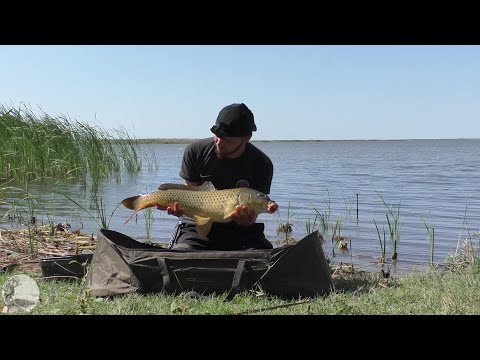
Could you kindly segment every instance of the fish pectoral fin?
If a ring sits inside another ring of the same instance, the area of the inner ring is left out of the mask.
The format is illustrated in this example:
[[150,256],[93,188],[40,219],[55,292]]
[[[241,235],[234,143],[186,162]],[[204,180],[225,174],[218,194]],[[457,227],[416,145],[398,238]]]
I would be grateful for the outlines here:
[[198,226],[199,225],[204,225],[208,223],[211,220],[210,217],[203,217],[198,215],[194,215],[194,218]]
[[226,214],[225,213],[224,219],[228,219],[229,218],[234,214],[236,213],[236,209],[231,212]]
[[242,205],[246,205],[250,203],[252,197],[250,193],[245,192],[241,192],[238,196],[238,204]]
[[211,218],[207,217],[207,218],[196,215],[194,216],[196,223],[197,231],[198,235],[203,236],[201,237],[206,237],[210,231],[212,224]]
[[228,201],[227,202],[225,205],[224,210],[224,219],[228,219],[229,218],[234,214],[235,214],[237,210],[237,206],[239,205],[236,198]]

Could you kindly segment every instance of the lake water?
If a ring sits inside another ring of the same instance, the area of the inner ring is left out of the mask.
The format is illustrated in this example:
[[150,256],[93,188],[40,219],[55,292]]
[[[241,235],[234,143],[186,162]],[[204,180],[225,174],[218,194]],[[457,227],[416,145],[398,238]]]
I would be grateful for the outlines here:
[[[480,225],[480,140],[405,140],[401,141],[329,141],[307,142],[253,142],[270,156],[274,164],[274,174],[270,197],[279,204],[279,212],[275,214],[261,214],[258,221],[266,223],[266,237],[272,241],[285,238],[285,233],[277,233],[278,226],[290,221],[293,232],[289,235],[298,241],[307,234],[307,221],[312,226],[317,212],[328,216],[328,231],[324,233],[324,253],[335,262],[351,263],[358,268],[369,268],[377,266],[381,251],[376,223],[383,239],[383,231],[386,231],[386,256],[389,261],[392,251],[386,214],[389,208],[398,214],[400,241],[397,246],[398,261],[393,264],[395,270],[427,267],[431,258],[427,226],[434,229],[434,262],[441,263],[468,237],[476,234],[477,244]],[[120,184],[111,179],[102,184],[99,192],[109,218],[109,228],[126,234],[140,241],[146,241],[148,232],[145,219],[146,211],[140,212],[137,218],[124,225],[132,211],[116,205],[125,197],[156,190],[159,184],[169,182],[182,182],[178,174],[185,144],[159,144],[148,147],[155,152],[158,168],[152,169],[146,161],[140,174],[134,178],[124,175]],[[96,213],[86,192],[78,185],[62,183],[43,184],[31,182],[28,191],[37,202],[34,206],[39,219],[61,222],[68,221],[74,229],[78,228],[86,234],[96,233],[99,227],[92,218]],[[153,221],[151,225],[151,241],[167,243],[177,220],[164,212],[152,209]],[[331,243],[332,227],[336,222],[340,224],[340,235],[347,238],[348,252],[342,252]],[[88,210],[90,215],[65,197],[64,193]],[[19,198],[24,210],[29,208],[25,201]],[[12,206],[3,204],[3,214]],[[4,201],[12,203],[4,192]]]

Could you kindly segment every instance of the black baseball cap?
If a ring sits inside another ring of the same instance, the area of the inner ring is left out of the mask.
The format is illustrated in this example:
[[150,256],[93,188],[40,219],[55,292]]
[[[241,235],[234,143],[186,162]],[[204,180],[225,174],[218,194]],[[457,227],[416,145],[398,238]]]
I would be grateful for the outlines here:
[[235,103],[224,107],[219,113],[215,125],[211,127],[211,132],[220,137],[239,137],[253,134],[251,132],[257,130],[254,120],[253,114],[247,106],[243,103],[239,104]]

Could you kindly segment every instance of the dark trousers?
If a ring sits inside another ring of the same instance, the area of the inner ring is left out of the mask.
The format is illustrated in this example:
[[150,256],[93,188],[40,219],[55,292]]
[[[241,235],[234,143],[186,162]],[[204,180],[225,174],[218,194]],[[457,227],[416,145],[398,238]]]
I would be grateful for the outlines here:
[[224,223],[213,223],[210,231],[207,237],[199,236],[196,229],[196,224],[192,219],[185,217],[181,217],[175,229],[170,242],[169,248],[182,250],[227,250],[266,249],[272,249],[273,245],[265,238],[264,231],[264,223],[256,223],[250,226],[241,226],[234,222]]

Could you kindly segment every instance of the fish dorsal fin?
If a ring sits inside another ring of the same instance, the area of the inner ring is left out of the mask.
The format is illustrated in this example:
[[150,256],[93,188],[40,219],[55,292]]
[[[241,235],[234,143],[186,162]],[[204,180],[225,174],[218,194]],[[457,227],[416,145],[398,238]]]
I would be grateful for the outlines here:
[[205,182],[199,186],[197,186],[198,190],[207,191],[213,191],[217,190],[211,181],[207,181]]
[[163,183],[165,184],[161,184],[158,189],[159,190],[175,189],[188,190],[189,186],[183,184],[167,183]]
[[182,184],[168,183],[164,183],[159,186],[158,190],[178,189],[181,190],[192,190],[196,191],[200,190],[198,186],[193,186]]
[[208,217],[202,217],[194,214],[194,218],[196,222],[197,231],[198,235],[202,236],[203,237],[207,236],[210,231],[212,224],[212,220]]
[[158,189],[159,190],[176,189],[182,190],[203,191],[212,191],[216,190],[215,186],[209,181],[206,182],[199,186],[194,186],[182,184],[168,183],[161,184]]

